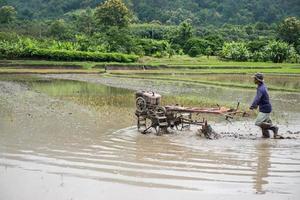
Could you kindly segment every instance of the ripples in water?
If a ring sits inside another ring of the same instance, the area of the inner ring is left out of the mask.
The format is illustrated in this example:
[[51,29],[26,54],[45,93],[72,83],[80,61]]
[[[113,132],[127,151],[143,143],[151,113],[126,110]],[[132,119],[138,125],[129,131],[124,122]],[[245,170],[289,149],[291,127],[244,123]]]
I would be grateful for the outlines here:
[[200,139],[192,132],[187,131],[180,134],[176,133],[159,137],[151,134],[147,135],[139,134],[133,126],[96,138],[96,145],[87,142],[78,141],[69,146],[62,147],[58,146],[42,146],[30,149],[19,149],[9,145],[1,146],[0,165],[9,166],[29,170],[35,170],[53,174],[95,180],[105,182],[113,182],[142,187],[163,188],[185,190],[213,191],[217,187],[226,191],[242,191],[248,193],[256,192],[261,193],[274,189],[278,193],[289,191],[289,186],[299,185],[300,171],[300,146],[298,140],[291,141],[259,140],[234,140],[224,139],[212,141]]

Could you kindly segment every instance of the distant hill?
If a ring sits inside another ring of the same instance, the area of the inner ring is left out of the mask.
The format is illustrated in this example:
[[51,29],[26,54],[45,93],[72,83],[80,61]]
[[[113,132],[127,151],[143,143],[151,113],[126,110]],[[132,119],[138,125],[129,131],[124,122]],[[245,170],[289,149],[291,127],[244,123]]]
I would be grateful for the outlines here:
[[[132,10],[137,18],[142,22],[149,22],[155,20],[157,20],[165,24],[177,24],[189,18],[196,25],[207,25],[212,24],[217,25],[221,25],[225,23],[236,24],[246,24],[258,22],[264,22],[270,24],[274,22],[277,22],[287,16],[300,16],[300,0],[123,0]],[[94,8],[105,0],[18,0],[0,0],[0,6],[7,5],[11,5],[17,8],[19,18],[24,19],[34,19],[57,18],[62,17],[65,13],[80,9],[89,7]]]

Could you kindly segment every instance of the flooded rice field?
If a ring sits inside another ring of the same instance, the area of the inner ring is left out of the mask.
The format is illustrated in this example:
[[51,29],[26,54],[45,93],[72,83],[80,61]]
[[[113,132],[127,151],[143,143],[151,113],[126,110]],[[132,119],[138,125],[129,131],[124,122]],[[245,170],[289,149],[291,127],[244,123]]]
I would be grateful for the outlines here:
[[[249,74],[213,74],[215,75],[209,74],[211,75],[188,75],[188,77],[194,80],[218,81],[223,81],[231,83],[232,83],[253,84],[253,80],[250,78]],[[299,89],[300,87],[300,76],[296,75],[266,75],[265,80],[268,84],[270,86],[280,87],[284,88]],[[187,75],[185,76],[181,76],[183,77],[187,77]]]
[[248,199],[298,199],[300,195],[300,93],[271,92],[274,110],[273,119],[279,125],[281,133],[294,137],[288,140],[261,139],[260,130],[253,125],[253,118],[243,118],[228,122],[219,116],[208,117],[215,131],[219,133],[233,133],[234,137],[226,137],[216,140],[208,140],[197,136],[197,126],[181,132],[177,131],[161,136],[153,134],[140,134],[136,128],[134,91],[140,89],[153,90],[163,94],[163,104],[204,105],[216,103],[234,106],[239,100],[245,108],[251,101],[256,91],[198,85],[189,85],[184,83],[123,79],[90,75],[49,75],[45,76],[0,76],[0,200],[26,199],[172,199],[238,199],[242,197]]
[[[140,73],[132,73],[136,75],[136,76],[149,77],[154,76],[152,75],[158,76],[161,78],[171,78],[186,79],[192,81],[205,81],[229,84],[237,84],[249,86],[249,85],[253,85],[253,81],[250,74],[204,74],[184,72],[176,73],[167,72],[163,73],[144,73],[138,72]],[[265,78],[265,80],[268,84],[268,86],[274,88],[278,88],[287,90],[291,89],[292,90],[296,90],[300,93],[300,76],[298,75],[282,75],[268,74]]]

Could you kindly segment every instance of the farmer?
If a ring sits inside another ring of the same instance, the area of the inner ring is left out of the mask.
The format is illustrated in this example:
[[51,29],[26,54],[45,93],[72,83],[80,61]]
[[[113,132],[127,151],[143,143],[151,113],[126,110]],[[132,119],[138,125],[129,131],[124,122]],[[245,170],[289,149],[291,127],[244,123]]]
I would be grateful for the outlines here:
[[252,104],[250,107],[251,111],[259,107],[259,112],[256,119],[255,124],[255,125],[259,126],[262,130],[262,134],[263,138],[270,138],[270,135],[269,130],[272,130],[274,134],[273,138],[276,138],[278,133],[278,127],[274,125],[273,125],[271,120],[270,115],[272,111],[272,107],[269,98],[268,92],[266,87],[264,83],[264,78],[262,73],[257,73],[253,76],[254,80],[254,83],[257,84],[257,92]]

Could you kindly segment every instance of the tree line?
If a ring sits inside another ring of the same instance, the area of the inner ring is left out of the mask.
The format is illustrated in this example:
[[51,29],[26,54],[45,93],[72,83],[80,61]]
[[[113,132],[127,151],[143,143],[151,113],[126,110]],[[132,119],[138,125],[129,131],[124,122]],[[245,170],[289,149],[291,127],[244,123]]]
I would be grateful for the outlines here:
[[[178,24],[167,23],[163,23],[159,20],[155,20],[147,23],[142,23],[136,19],[136,15],[133,7],[138,5],[142,2],[126,1],[126,5],[122,0],[108,0],[103,2],[94,9],[88,8],[67,13],[60,18],[56,19],[42,19],[30,20],[18,18],[18,9],[9,5],[3,5],[0,9],[0,53],[7,52],[4,49],[9,47],[10,49],[23,47],[29,45],[28,49],[44,49],[46,48],[58,51],[72,51],[85,52],[108,53],[116,52],[121,53],[161,57],[166,56],[170,57],[176,54],[187,54],[193,57],[203,55],[208,56],[218,56],[222,59],[241,61],[261,61],[284,62],[300,62],[299,56],[300,52],[300,20],[296,17],[288,17],[275,24],[270,24],[263,22],[250,23],[245,25],[238,25],[225,23],[221,26],[208,25],[204,26],[196,25],[194,21],[190,19],[186,19]],[[179,6],[181,1],[174,1],[173,3]],[[168,1],[159,1],[160,4],[168,3]],[[96,1],[80,1],[81,3],[86,2],[92,2],[96,3]],[[1,6],[5,0],[0,1]],[[66,3],[70,1],[62,1]]]
[[[124,2],[129,9],[133,12],[135,20],[141,23],[147,23],[154,20],[159,21],[164,24],[173,25],[178,25],[182,22],[188,19],[192,20],[194,26],[211,25],[223,25],[224,23],[237,24],[241,24],[245,25],[257,22],[262,22],[270,24],[275,23],[289,16],[299,16],[300,10],[299,0],[124,0]],[[65,14],[79,9],[94,8],[106,0],[19,0],[0,0],[0,7],[6,5],[10,5],[14,7],[18,10],[18,17],[22,19],[45,19],[61,17]]]

